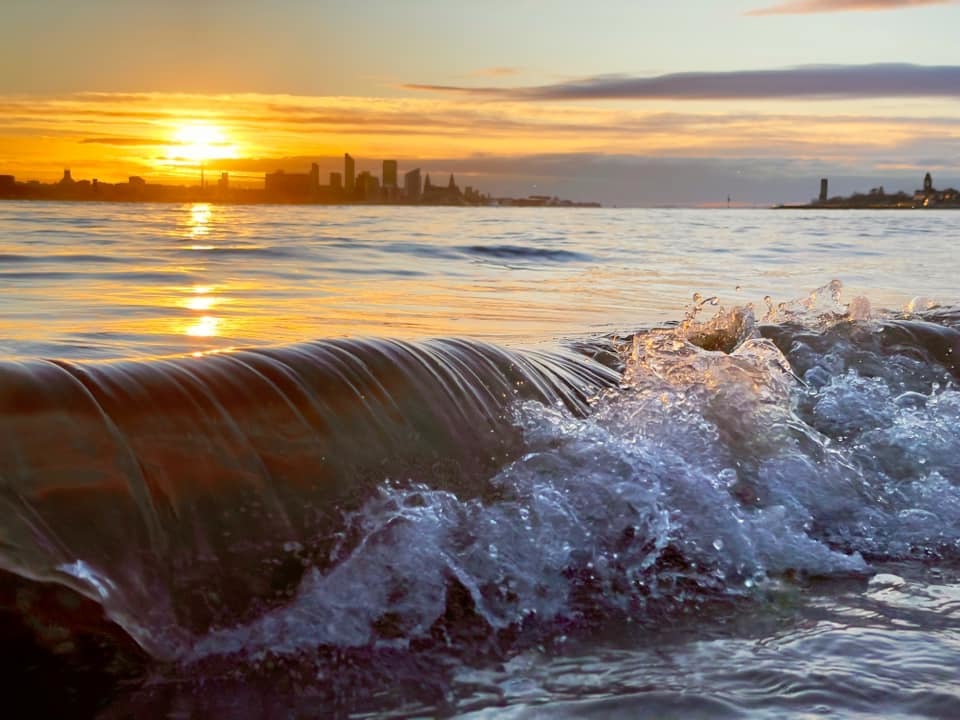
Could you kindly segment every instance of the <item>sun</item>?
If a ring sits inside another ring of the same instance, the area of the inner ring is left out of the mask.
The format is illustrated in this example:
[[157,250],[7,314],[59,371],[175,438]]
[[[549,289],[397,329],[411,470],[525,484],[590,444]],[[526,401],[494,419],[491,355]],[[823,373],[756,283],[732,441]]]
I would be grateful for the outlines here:
[[202,163],[214,159],[233,158],[237,156],[236,146],[229,140],[223,128],[206,122],[192,121],[180,124],[176,127],[173,138],[174,143],[169,149],[168,154],[173,158],[188,161],[192,163]]

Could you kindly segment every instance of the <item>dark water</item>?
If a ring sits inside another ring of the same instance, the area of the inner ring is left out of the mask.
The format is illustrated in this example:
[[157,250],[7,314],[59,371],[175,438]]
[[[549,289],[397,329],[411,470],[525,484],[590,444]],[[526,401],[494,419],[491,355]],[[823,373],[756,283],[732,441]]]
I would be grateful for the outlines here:
[[[221,209],[144,208],[140,224],[125,206],[4,205],[1,295],[6,356],[0,363],[0,611],[5,699],[17,716],[184,717],[959,717],[960,648],[960,316],[952,283],[952,215],[653,212],[404,215],[343,209],[334,233],[312,209],[232,208],[208,251],[181,250],[171,218]],[[310,310],[314,301],[336,285],[337,302]],[[208,252],[204,261],[171,259],[180,253]],[[723,285],[726,297],[689,297]],[[466,338],[447,331],[462,320]]]

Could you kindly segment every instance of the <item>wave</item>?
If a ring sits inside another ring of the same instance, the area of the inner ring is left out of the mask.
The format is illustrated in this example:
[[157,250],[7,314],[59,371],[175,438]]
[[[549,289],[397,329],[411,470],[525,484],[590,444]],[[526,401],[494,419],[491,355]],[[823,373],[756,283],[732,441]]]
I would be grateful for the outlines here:
[[501,245],[472,245],[459,248],[466,253],[491,258],[513,260],[523,260],[541,262],[547,261],[552,262],[565,262],[589,260],[590,256],[581,252],[525,246],[499,244]]
[[[305,566],[327,568],[332,547],[342,539],[342,515],[363,505],[382,481],[432,477],[442,486],[475,496],[488,492],[479,481],[520,451],[520,432],[509,422],[508,407],[522,397],[583,414],[589,397],[618,379],[608,368],[559,354],[514,353],[484,344],[450,340],[418,344],[373,340],[325,342],[286,348],[153,361],[77,364],[47,361],[0,364],[0,455],[3,459],[0,568],[31,579],[61,583],[102,604],[109,615],[157,657],[176,657],[190,638],[215,626],[236,622],[281,601],[296,587]],[[294,561],[284,547],[301,547]]]
[[[104,638],[133,665],[169,660],[190,667],[308,661],[316,676],[351,656],[362,675],[403,653],[498,653],[623,621],[646,623],[713,603],[756,602],[775,585],[810,576],[869,576],[875,563],[888,560],[944,561],[960,559],[960,437],[953,431],[960,416],[960,309],[935,307],[902,314],[876,313],[862,297],[842,304],[838,283],[796,302],[769,306],[759,320],[751,307],[725,309],[702,297],[684,320],[669,327],[586,341],[554,353],[522,352],[461,340],[426,341],[350,340],[141,362],[73,363],[46,361],[0,364],[0,560],[4,623],[19,618],[14,589],[27,587],[41,598],[59,588],[85,599],[76,611],[30,609]],[[47,649],[61,640],[34,633],[33,641]]]

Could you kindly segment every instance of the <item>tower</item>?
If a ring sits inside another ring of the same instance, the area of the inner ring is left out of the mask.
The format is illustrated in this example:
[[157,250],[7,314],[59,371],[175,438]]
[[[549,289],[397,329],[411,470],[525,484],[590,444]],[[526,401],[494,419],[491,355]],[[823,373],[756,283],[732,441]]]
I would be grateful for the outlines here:
[[398,187],[398,166],[396,160],[384,160],[382,164],[382,183],[385,188],[394,188]]
[[927,172],[924,178],[923,187],[924,193],[933,193],[933,186],[931,173]]
[[404,177],[404,193],[407,200],[411,202],[416,202],[420,200],[422,192],[422,188],[421,171],[419,167],[406,173]]
[[355,162],[349,153],[345,153],[344,158],[344,188],[347,193],[353,193],[355,189],[355,183],[356,179],[355,172]]
[[820,187],[819,202],[824,203],[828,200],[828,179],[823,177],[820,181]]

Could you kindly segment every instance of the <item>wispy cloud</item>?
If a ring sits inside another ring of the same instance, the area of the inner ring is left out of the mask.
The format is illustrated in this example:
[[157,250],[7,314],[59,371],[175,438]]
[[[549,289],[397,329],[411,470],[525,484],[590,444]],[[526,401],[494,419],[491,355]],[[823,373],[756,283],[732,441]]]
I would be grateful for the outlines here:
[[98,144],[118,146],[140,147],[163,146],[169,146],[181,144],[175,141],[147,138],[125,137],[96,137],[94,138],[85,138],[81,140],[81,144]]
[[[380,158],[396,158],[404,168],[420,167],[433,173],[453,172],[488,190],[515,195],[543,182],[560,195],[625,203],[659,195],[652,185],[634,198],[633,172],[622,171],[624,190],[598,190],[632,158],[646,158],[642,177],[656,178],[661,162],[681,182],[707,172],[700,160],[709,157],[731,172],[704,185],[703,198],[717,186],[742,198],[749,194],[730,180],[744,157],[771,168],[788,163],[822,162],[860,167],[881,157],[887,163],[913,168],[920,157],[957,157],[960,147],[956,102],[888,103],[792,103],[642,104],[574,102],[530,102],[528,97],[504,96],[501,102],[477,102],[475,96],[433,94],[420,98],[315,97],[282,95],[211,96],[147,94],[140,96],[79,95],[55,97],[0,96],[0,171],[22,178],[56,179],[67,166],[78,176],[110,181],[136,174],[160,182],[180,182],[195,169],[175,162],[177,128],[199,119],[220,127],[237,151],[237,158],[216,160],[210,171],[229,171],[237,184],[263,185],[262,173],[279,169],[302,172],[316,161],[324,172],[338,170],[347,150],[358,160],[358,168],[379,172]],[[804,175],[798,193],[814,182]],[[793,194],[774,197],[789,201]]]
[[811,14],[818,13],[864,11],[884,11],[924,6],[956,4],[956,0],[792,0],[771,6],[747,12],[748,15]]
[[822,65],[770,70],[677,73],[652,77],[598,76],[549,85],[506,88],[411,84],[404,86],[409,89],[520,101],[622,100],[626,99],[645,100],[667,99],[678,100],[782,99],[803,98],[960,97],[960,66],[922,66],[907,64],[871,64],[851,66]]
[[474,73],[479,76],[494,77],[502,77],[519,75],[521,71],[518,67],[499,66],[495,67],[484,68]]

